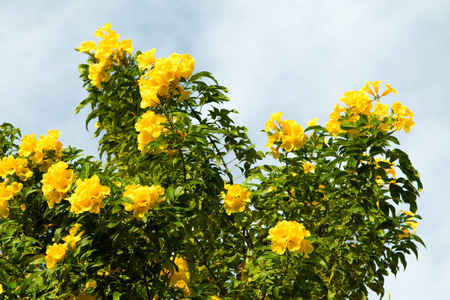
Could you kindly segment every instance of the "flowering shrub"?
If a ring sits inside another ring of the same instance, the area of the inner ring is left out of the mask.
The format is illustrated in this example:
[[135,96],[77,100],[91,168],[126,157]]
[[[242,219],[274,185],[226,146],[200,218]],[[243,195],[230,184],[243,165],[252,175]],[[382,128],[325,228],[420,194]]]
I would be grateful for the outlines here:
[[406,266],[406,255],[417,250],[422,241],[416,234],[419,219],[416,200],[422,187],[418,172],[413,167],[406,153],[394,146],[400,145],[394,133],[401,130],[409,133],[414,124],[412,112],[397,101],[390,105],[379,102],[398,93],[389,84],[380,95],[380,81],[368,82],[359,91],[347,91],[341,98],[324,127],[316,117],[307,122],[305,129],[295,121],[282,119],[282,112],[273,113],[265,126],[270,152],[276,163],[259,163],[267,154],[256,150],[247,135],[247,128],[234,124],[232,117],[233,111],[220,106],[228,101],[227,90],[208,72],[194,72],[194,59],[188,54],[172,54],[166,58],[155,58],[156,49],[134,53],[131,40],[122,40],[109,23],[96,30],[95,36],[101,41],[84,41],[77,50],[88,55],[88,62],[78,67],[89,96],[75,109],[91,108],[86,122],[96,121],[100,162],[73,147],[63,147],[56,129],[36,139],[36,134],[22,136],[20,130],[7,123],[0,125],[0,291],[8,299],[317,299],[367,299],[368,289],[384,294],[384,278]]

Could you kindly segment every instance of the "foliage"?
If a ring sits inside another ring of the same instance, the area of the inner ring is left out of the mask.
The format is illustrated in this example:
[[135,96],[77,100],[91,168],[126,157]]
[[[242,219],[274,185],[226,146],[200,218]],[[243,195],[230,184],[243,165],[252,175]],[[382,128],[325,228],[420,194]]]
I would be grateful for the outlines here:
[[[336,106],[325,127],[317,125],[317,118],[307,123],[306,130],[293,120],[282,120],[282,113],[273,114],[265,126],[271,151],[266,154],[255,149],[248,137],[246,128],[233,123],[232,115],[237,111],[220,108],[228,100],[227,91],[209,72],[194,73],[194,59],[188,55],[173,54],[167,58],[155,59],[155,50],[134,53],[130,40],[119,41],[119,36],[108,23],[96,32],[101,42],[84,42],[78,50],[89,55],[88,63],[80,65],[81,78],[90,95],[75,110],[91,107],[86,123],[96,120],[96,136],[100,136],[99,149],[105,163],[83,155],[82,151],[73,147],[63,148],[56,130],[45,136],[21,135],[20,130],[6,123],[0,126],[0,175],[4,179],[0,186],[0,272],[1,296],[10,299],[166,299],[367,299],[368,288],[383,296],[384,277],[406,267],[406,256],[412,252],[417,256],[417,244],[424,244],[416,234],[418,216],[416,200],[422,187],[418,173],[411,164],[407,154],[394,146],[399,144],[394,132],[403,129],[408,132],[414,124],[410,110],[398,102],[393,103],[391,111],[379,99],[394,91],[390,86],[379,96],[379,82],[369,82],[359,91],[349,91],[341,99],[345,107]],[[267,155],[272,155],[277,162],[273,165],[259,163]],[[407,204],[410,211],[401,211]]]

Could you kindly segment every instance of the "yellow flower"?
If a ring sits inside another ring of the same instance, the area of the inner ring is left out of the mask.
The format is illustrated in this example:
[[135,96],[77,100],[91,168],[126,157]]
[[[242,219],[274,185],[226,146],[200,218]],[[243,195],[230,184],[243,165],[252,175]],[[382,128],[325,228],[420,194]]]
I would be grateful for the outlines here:
[[370,100],[368,95],[361,91],[349,91],[344,94],[344,96],[340,98],[340,101],[344,102],[347,106],[348,108],[352,108],[353,115],[364,114],[369,115],[372,108],[372,101]]
[[65,258],[67,248],[66,244],[59,244],[55,243],[52,245],[47,247],[46,254],[46,258],[47,268],[53,268],[55,267],[56,263]]
[[35,134],[31,134],[33,135],[26,135],[22,138],[18,153],[20,156],[24,156],[27,157],[31,155],[34,152],[37,145],[37,140]]
[[327,122],[325,126],[329,133],[334,137],[338,136],[338,134],[343,132],[343,131],[340,126],[340,122],[335,120],[331,120]]
[[389,84],[386,84],[386,88],[387,88],[382,94],[380,97],[382,97],[392,92],[395,94],[398,94],[396,90],[392,88]]
[[306,123],[306,126],[316,126],[318,122],[318,118],[316,117],[314,117],[314,118]]
[[13,156],[9,156],[7,157],[3,157],[1,161],[0,162],[0,176],[5,179],[8,175],[13,175],[16,171],[16,161],[14,157]]
[[34,154],[30,157],[34,162],[36,164],[40,166],[40,171],[46,172],[54,160],[59,161],[62,157],[62,144],[58,139],[61,134],[56,130],[49,130],[46,136],[41,135],[39,140],[34,148]]
[[[0,199],[0,218],[8,218],[9,214],[9,210],[8,201],[6,201],[2,199]],[[0,187],[0,194],[1,192],[1,185]]]
[[57,141],[59,137],[62,134],[55,130],[49,130],[47,135],[43,136],[41,135],[36,147],[40,149],[46,150],[49,151],[54,151],[58,153],[62,151],[62,143],[59,141]]
[[143,153],[145,153],[145,147],[151,142],[158,138],[161,134],[165,127],[162,123],[167,123],[167,118],[162,115],[156,114],[150,110],[145,113],[142,116],[135,125],[135,129],[139,132],[138,139],[138,149]]
[[382,186],[384,183],[383,178],[382,180],[381,176],[377,176],[376,178],[376,182],[378,186]]
[[43,175],[42,183],[42,187],[43,193],[47,200],[49,207],[53,208],[55,203],[59,203],[64,198],[66,194],[70,189],[72,184],[75,180],[75,178],[73,174],[73,170],[67,169],[69,165],[65,162],[59,161],[59,162],[50,166],[46,174]]
[[22,183],[12,182],[9,186],[9,179],[8,179],[3,182],[0,182],[0,201],[4,201],[5,202],[11,199],[17,195],[21,190],[23,186],[23,184]]
[[95,32],[95,37],[99,37],[103,39],[96,46],[95,42],[85,42],[77,49],[82,52],[89,52],[94,50],[94,55],[97,61],[96,63],[91,63],[89,66],[89,78],[91,81],[91,85],[96,86],[99,90],[101,87],[101,83],[109,78],[109,70],[116,62],[119,66],[126,53],[130,54],[133,50],[132,44],[131,40],[123,40],[119,42],[120,35],[111,29],[112,27],[110,23],[107,23]]
[[132,200],[134,204],[123,202],[125,210],[129,211],[133,210],[133,216],[139,219],[143,217],[148,210],[155,208],[157,204],[165,200],[165,198],[160,200],[160,198],[165,192],[164,188],[157,186],[145,186],[137,185],[134,183],[130,186],[125,186],[125,192],[123,192],[123,196]]
[[122,40],[120,43],[120,50],[122,50],[130,54],[131,54],[133,50],[132,41],[129,39],[125,40]]
[[389,106],[386,104],[382,104],[379,102],[375,104],[374,109],[374,114],[375,114],[382,117],[386,117],[388,114]]
[[81,239],[82,234],[83,236],[84,231],[81,231],[81,232],[77,234],[78,229],[83,225],[77,223],[70,229],[69,234],[69,235],[64,237],[63,239],[68,249],[69,247],[74,251],[76,247],[76,243],[78,243]]
[[[413,229],[413,233],[416,234],[418,225],[418,224],[419,223],[411,221],[414,219],[415,215],[416,214],[409,211],[403,211],[405,210],[400,211],[405,215],[410,217],[408,219],[409,221],[405,224]],[[409,237],[410,235],[409,229],[406,228],[402,230],[403,232],[404,233],[400,235],[400,238]]]
[[[139,80],[140,93],[142,98],[141,104],[141,108],[152,107],[158,106],[160,103],[159,97],[165,97],[169,95],[169,91],[177,89],[182,78],[187,79],[192,75],[195,63],[194,59],[188,54],[181,55],[176,53],[174,53],[167,58],[162,58],[155,61],[152,69],[148,68],[146,72]],[[145,67],[146,63],[143,62],[147,59],[144,56],[140,66]],[[152,61],[152,57],[148,57],[150,63]]]
[[103,199],[110,194],[110,188],[106,186],[101,186],[99,176],[95,175],[90,178],[86,178],[84,181],[77,179],[75,192],[72,194],[68,200],[71,204],[71,212],[78,214],[88,211],[92,213],[100,213],[100,208],[104,207]]
[[[268,132],[273,129],[274,130],[278,129],[277,125],[281,125],[281,118],[282,114],[281,112],[277,112],[270,115],[270,119],[265,123],[265,131]],[[275,123],[276,121],[276,125]]]
[[[366,85],[360,90],[363,92],[365,92],[373,96],[377,96],[378,98],[379,84],[383,81],[375,81],[373,82],[366,82]],[[369,85],[372,85],[374,89],[375,93],[370,89]]]
[[101,82],[107,79],[107,75],[105,71],[107,65],[103,63],[99,63],[93,64],[95,63],[90,63],[89,66],[89,73],[88,77],[91,81],[91,84],[99,89],[101,88]]
[[[170,280],[170,286],[175,288],[182,289],[184,290],[185,294],[189,294],[189,290],[188,285],[190,278],[190,274],[189,272],[187,263],[183,258],[177,257],[174,262],[178,269],[178,272],[174,269],[169,272],[168,276]],[[166,272],[168,272],[167,269]]]
[[152,66],[155,62],[155,55],[154,55],[156,51],[154,47],[153,49],[152,49],[141,54],[137,57],[137,61],[139,69],[143,70],[151,68]]
[[28,159],[18,158],[16,160],[16,174],[22,181],[26,181],[32,177],[33,175],[33,171],[31,171],[28,167]]
[[97,287],[97,282],[94,280],[92,280],[87,283],[86,284],[86,289],[93,288]]
[[411,129],[415,124],[415,122],[411,120],[407,119],[406,118],[403,122],[403,128],[407,134],[408,133],[409,133]]
[[[282,112],[278,112],[271,115],[269,121],[265,123],[266,133],[273,129],[276,130],[274,134],[269,134],[269,139],[266,147],[271,149],[274,157],[276,160],[279,156],[279,146],[286,151],[289,152],[302,147],[306,142],[308,138],[303,129],[299,124],[292,120],[281,120]],[[281,142],[277,148],[272,148],[272,144]]]
[[286,251],[286,247],[290,251],[294,251],[300,253],[304,253],[304,257],[309,257],[308,255],[313,252],[313,248],[309,241],[303,239],[310,236],[310,233],[302,224],[295,221],[288,221],[284,220],[278,222],[276,226],[270,229],[268,238],[272,241],[272,251],[282,255]]
[[413,114],[409,109],[408,107],[404,106],[399,102],[394,102],[392,106],[395,115],[394,118],[394,130],[398,131],[402,129],[402,128],[406,131],[404,132],[409,132],[415,124],[414,120],[413,122],[412,120]]
[[247,188],[243,188],[241,185],[237,184],[232,185],[226,184],[224,189],[227,189],[227,193],[221,191],[221,194],[224,200],[224,206],[227,214],[230,215],[231,213],[242,212],[245,208],[246,202],[250,202],[251,196],[251,192]]
[[82,42],[81,46],[78,48],[77,48],[79,52],[89,53],[90,52],[94,50],[96,50],[97,46],[95,42],[93,41],[84,41],[86,42]]

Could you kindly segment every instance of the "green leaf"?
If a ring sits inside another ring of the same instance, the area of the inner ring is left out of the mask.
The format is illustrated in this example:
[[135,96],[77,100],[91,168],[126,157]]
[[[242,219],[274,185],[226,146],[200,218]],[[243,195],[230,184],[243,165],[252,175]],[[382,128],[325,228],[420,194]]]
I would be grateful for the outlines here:
[[348,123],[344,123],[340,125],[341,129],[346,130],[352,130],[357,128],[357,125],[355,123],[351,122],[346,122]]
[[113,294],[113,300],[119,300],[121,296],[123,293],[121,293],[117,291],[116,290]]
[[89,177],[90,164],[88,163],[84,163],[81,170],[80,175],[80,179],[83,180]]

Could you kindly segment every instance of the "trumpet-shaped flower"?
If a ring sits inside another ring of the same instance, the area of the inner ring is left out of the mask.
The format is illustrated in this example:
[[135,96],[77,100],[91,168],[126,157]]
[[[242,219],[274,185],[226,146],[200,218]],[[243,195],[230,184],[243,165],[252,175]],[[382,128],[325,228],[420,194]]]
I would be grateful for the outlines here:
[[47,247],[46,254],[46,260],[47,268],[54,268],[57,262],[58,262],[65,258],[67,249],[67,245],[65,244],[60,244],[54,243],[54,244]]
[[13,156],[9,156],[7,157],[3,157],[0,162],[0,176],[4,179],[9,175],[13,175],[16,171],[16,160]]
[[63,239],[67,247],[68,248],[73,250],[74,252],[77,243],[81,240],[81,236],[83,235],[84,231],[82,231],[78,233],[78,229],[83,225],[77,223],[70,229],[69,234],[70,235],[65,236]]
[[[299,148],[303,147],[306,142],[308,138],[303,129],[298,123],[292,120],[281,120],[282,113],[280,112],[271,115],[269,121],[265,123],[266,133],[272,130],[276,131],[268,136],[269,139],[266,147],[271,149],[273,154],[276,159],[280,156],[278,151],[280,147],[286,151],[289,152]],[[275,148],[271,147],[275,143],[279,145]]]
[[389,84],[386,84],[386,88],[387,88],[382,94],[380,97],[382,97],[389,94],[389,93],[393,92],[394,94],[398,94],[396,90],[392,88]]
[[7,181],[1,182],[0,183],[0,217],[5,218],[7,218],[9,214],[9,209],[8,200],[9,200],[16,196],[21,190],[23,186],[23,184],[21,183],[13,182],[9,185],[9,179],[5,180]]
[[75,178],[73,174],[73,170],[68,169],[68,163],[60,161],[58,163],[54,164],[48,169],[47,173],[43,175],[42,184],[43,184],[42,188],[44,196],[47,198],[47,201],[50,208],[53,208],[55,203],[59,203],[64,198],[66,194],[70,189],[72,184],[75,180]]
[[35,149],[37,145],[37,140],[35,134],[31,134],[33,135],[26,135],[22,138],[21,143],[19,146],[18,154],[21,156],[29,157],[35,150]]
[[76,187],[75,191],[68,200],[71,204],[71,208],[70,210],[76,214],[79,214],[88,211],[92,213],[100,213],[100,208],[104,207],[103,199],[110,194],[110,188],[106,186],[101,185],[99,177],[95,175],[90,178],[87,178],[83,181],[79,179],[76,182]]
[[247,188],[243,188],[241,185],[237,184],[232,185],[226,184],[224,189],[227,189],[227,193],[221,191],[221,194],[224,200],[224,206],[227,214],[230,215],[231,213],[242,212],[245,208],[246,203],[251,201],[251,192]]
[[151,50],[144,52],[137,57],[137,61],[139,69],[143,70],[151,68],[155,62],[155,52],[156,52],[155,48],[151,49]]
[[188,286],[188,285],[190,278],[190,274],[188,268],[187,262],[182,258],[181,257],[177,257],[174,262],[178,269],[178,271],[174,269],[170,271],[166,270],[161,273],[163,274],[167,274],[169,279],[170,279],[170,286],[178,289],[182,289],[184,292],[185,296],[189,295],[190,293]]
[[308,255],[313,252],[313,248],[309,241],[304,239],[310,236],[310,233],[302,224],[295,221],[288,221],[284,220],[278,222],[276,226],[270,229],[268,238],[272,241],[272,251],[282,255],[286,251],[286,247],[290,251],[294,251],[300,253],[304,253],[304,257],[309,257]]
[[[178,90],[180,79],[188,79],[193,73],[195,62],[193,58],[188,54],[181,55],[176,53],[174,53],[167,58],[162,58],[155,61],[152,69],[148,68],[146,73],[139,79],[139,86],[142,99],[141,104],[142,108],[159,106],[160,102],[160,98],[168,97],[170,90]],[[142,61],[141,66],[145,67],[145,56]],[[149,58],[150,62],[153,61],[151,55]]]
[[84,41],[86,42],[82,42],[81,46],[78,48],[76,49],[81,52],[88,53],[95,50],[97,47],[96,43],[93,41]]
[[139,132],[138,139],[138,149],[143,153],[145,153],[145,147],[151,142],[158,138],[161,134],[165,127],[162,123],[167,123],[167,118],[162,115],[156,114],[150,110],[145,113],[142,116],[135,125],[135,129]]
[[159,186],[146,186],[136,185],[136,182],[131,185],[125,187],[125,191],[122,196],[128,198],[134,203],[132,204],[127,202],[123,203],[125,210],[129,211],[133,211],[133,216],[139,219],[143,217],[149,210],[155,208],[157,204],[165,200],[165,198],[160,199],[162,195],[164,195],[165,189]]

